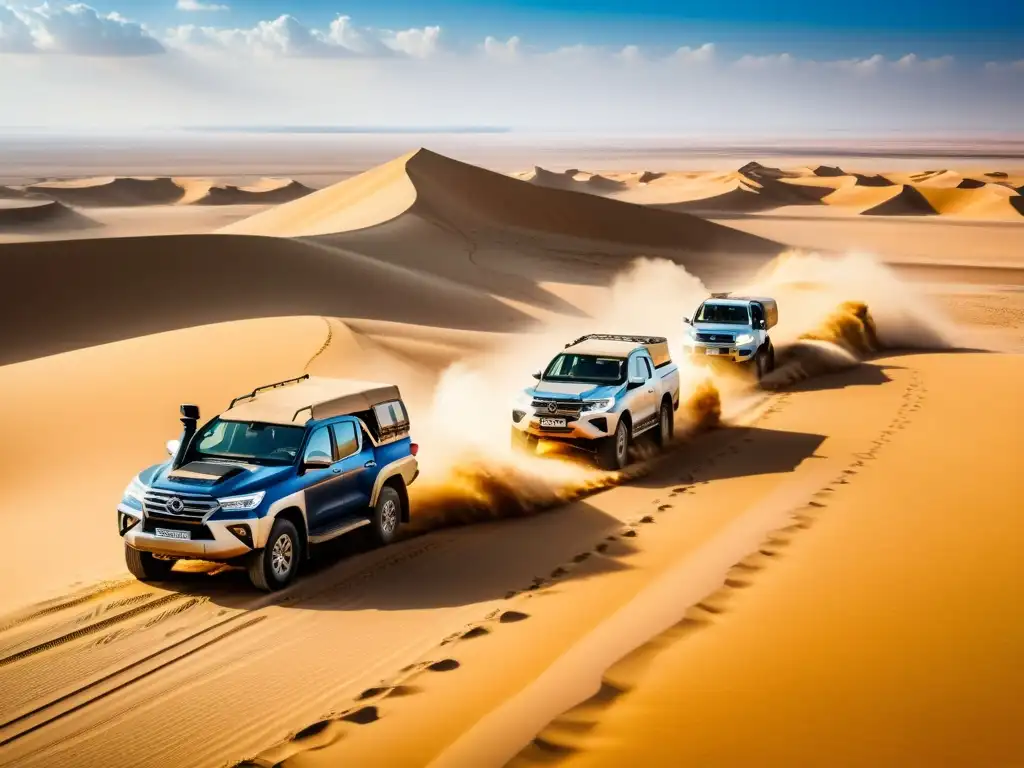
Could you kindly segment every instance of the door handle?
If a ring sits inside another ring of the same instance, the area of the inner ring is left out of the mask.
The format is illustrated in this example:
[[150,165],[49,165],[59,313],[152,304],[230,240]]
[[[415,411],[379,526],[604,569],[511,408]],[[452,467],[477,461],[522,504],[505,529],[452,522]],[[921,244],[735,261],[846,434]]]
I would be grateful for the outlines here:
[[377,466],[376,461],[374,460],[369,460],[371,461],[367,461],[364,465],[365,468],[372,468]]
[[342,467],[338,466],[334,467],[332,467],[332,473],[337,474],[341,473],[342,471]]

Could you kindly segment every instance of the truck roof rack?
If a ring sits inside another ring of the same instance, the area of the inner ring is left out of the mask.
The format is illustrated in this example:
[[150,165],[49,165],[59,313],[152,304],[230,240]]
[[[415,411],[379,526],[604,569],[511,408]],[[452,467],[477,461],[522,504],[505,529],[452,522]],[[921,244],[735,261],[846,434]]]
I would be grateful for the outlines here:
[[228,408],[229,411],[238,402],[242,400],[255,397],[260,392],[291,384],[300,382],[309,378],[309,374],[307,373],[301,376],[284,380],[270,384],[257,387],[249,393],[235,397],[231,402]]
[[717,299],[732,298],[730,292],[713,292],[710,294],[710,298]]
[[580,337],[565,345],[565,349],[588,340],[617,341],[622,341],[645,345],[650,344],[656,344],[668,342],[666,337],[650,336],[628,335],[596,334],[590,334]]

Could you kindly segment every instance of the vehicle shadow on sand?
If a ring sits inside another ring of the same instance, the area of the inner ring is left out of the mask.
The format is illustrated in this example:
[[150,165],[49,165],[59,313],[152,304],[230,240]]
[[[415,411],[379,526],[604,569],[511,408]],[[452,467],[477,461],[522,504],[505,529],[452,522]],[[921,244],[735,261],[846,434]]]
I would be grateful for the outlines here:
[[[367,550],[356,535],[318,547],[304,564],[297,583],[277,593],[265,594],[255,592],[244,570],[200,563],[179,563],[173,579],[160,585],[165,588],[189,593],[228,608],[253,610],[272,605],[313,610],[423,610],[481,603],[510,597],[510,593],[526,591],[562,562],[623,527],[622,522],[582,500],[530,516],[434,530],[408,536],[384,548]],[[595,573],[616,571],[630,566],[621,559],[604,559]],[[589,578],[595,575],[594,567],[589,569]]]
[[[410,535],[387,547],[367,551],[355,535],[317,548],[295,584],[275,594],[255,593],[243,569],[184,563],[164,587],[202,597],[228,608],[257,609],[272,605],[313,610],[421,610],[475,604],[506,598],[514,593],[535,589],[554,569],[608,537],[629,527],[629,522],[599,509],[585,497],[533,513],[519,509],[514,518],[494,520],[494,510],[467,511],[436,521],[438,527]],[[724,428],[684,441],[644,463],[641,458],[654,452],[640,443],[641,463],[630,468],[632,476],[623,482],[634,487],[669,490],[698,476],[700,481],[793,471],[803,460],[812,457],[826,436],[761,428]],[[588,567],[586,579],[629,567],[628,541],[622,541],[628,552],[615,558],[602,558]],[[572,572],[559,576],[559,583],[577,578]],[[451,518],[460,521],[449,528]]]

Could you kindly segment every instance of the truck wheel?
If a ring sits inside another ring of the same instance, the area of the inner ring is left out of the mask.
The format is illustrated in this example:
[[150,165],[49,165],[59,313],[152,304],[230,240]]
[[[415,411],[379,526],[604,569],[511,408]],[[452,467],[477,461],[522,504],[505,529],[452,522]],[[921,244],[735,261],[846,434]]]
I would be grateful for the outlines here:
[[385,485],[381,490],[376,506],[371,510],[370,517],[371,524],[366,528],[368,543],[374,547],[384,546],[391,543],[394,539],[402,518],[402,503],[400,495],[393,487]]
[[124,546],[126,563],[129,571],[137,580],[145,582],[163,580],[168,577],[173,567],[173,561],[158,559],[151,553],[138,550],[126,544]]
[[659,427],[655,439],[659,448],[664,448],[671,442],[674,431],[674,422],[671,408],[668,402],[663,401],[659,413]]
[[754,360],[754,370],[757,381],[761,381],[766,373],[767,363],[767,353],[763,350],[759,350],[756,354]]
[[513,450],[532,454],[536,452],[539,439],[527,433],[513,427],[511,431],[511,442]]
[[768,343],[768,357],[767,361],[766,372],[770,373],[775,370],[775,352],[774,347],[770,341]]
[[620,418],[614,434],[601,440],[596,456],[598,465],[603,469],[611,471],[624,469],[628,462],[628,452],[630,440],[629,430],[624,419]]
[[275,521],[265,547],[250,554],[248,564],[248,574],[251,582],[258,589],[269,592],[285,588],[294,578],[298,569],[301,547],[297,529],[291,521],[279,518]]

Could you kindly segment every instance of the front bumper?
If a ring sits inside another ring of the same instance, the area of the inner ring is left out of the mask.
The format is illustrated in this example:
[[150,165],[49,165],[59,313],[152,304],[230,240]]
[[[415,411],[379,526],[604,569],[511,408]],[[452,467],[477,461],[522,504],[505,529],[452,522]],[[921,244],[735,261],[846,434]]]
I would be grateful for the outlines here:
[[731,346],[708,344],[697,342],[683,346],[683,351],[693,362],[706,362],[716,360],[727,360],[733,362],[743,362],[752,360],[756,352],[756,344]]
[[[537,438],[560,441],[596,440],[614,433],[618,423],[619,414],[615,412],[583,412],[577,415],[558,412],[552,415],[542,410],[532,407],[517,407],[513,410],[512,419],[513,428]],[[542,426],[541,419],[565,419],[565,426]]]
[[[203,560],[229,560],[249,553],[261,539],[261,519],[247,519],[207,521],[200,525],[180,524],[148,519],[139,510],[123,504],[117,506],[119,529],[126,544],[138,550],[164,556]],[[179,539],[157,535],[156,528],[171,530],[187,530],[191,538]],[[229,529],[236,526],[241,531],[241,525],[248,531],[248,536],[238,536]],[[136,521],[125,531],[126,516],[133,517]]]

